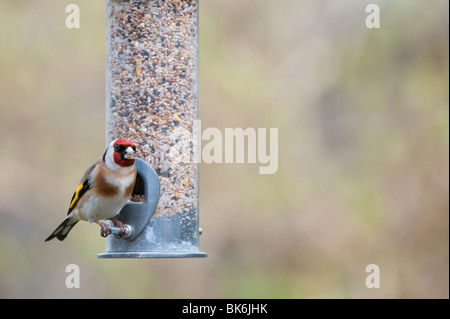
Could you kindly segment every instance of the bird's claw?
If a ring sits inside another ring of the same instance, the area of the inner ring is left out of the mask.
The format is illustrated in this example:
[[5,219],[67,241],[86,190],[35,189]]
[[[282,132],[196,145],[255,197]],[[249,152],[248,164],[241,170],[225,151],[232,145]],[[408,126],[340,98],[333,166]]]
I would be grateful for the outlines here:
[[115,235],[116,238],[119,239],[125,236],[126,234],[126,230],[123,224],[122,224],[118,226],[120,227],[120,233]]
[[112,230],[110,226],[106,224],[103,226],[101,226],[100,231],[100,233],[101,237],[105,238],[109,235],[111,234]]
[[119,239],[127,235],[125,226],[122,222],[118,220],[113,218],[109,218],[110,222],[111,220],[115,226],[120,228],[120,232],[114,234],[117,239]]

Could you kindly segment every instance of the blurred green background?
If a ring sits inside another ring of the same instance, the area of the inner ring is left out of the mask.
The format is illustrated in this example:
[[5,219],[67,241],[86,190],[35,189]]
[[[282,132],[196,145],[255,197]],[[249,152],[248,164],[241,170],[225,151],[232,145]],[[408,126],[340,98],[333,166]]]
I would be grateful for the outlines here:
[[[81,222],[64,242],[43,242],[65,215],[70,197],[84,169],[105,150],[105,1],[0,0],[0,267],[0,298],[388,298],[449,298],[449,31],[448,2],[443,0],[360,1],[232,0],[200,1],[200,116],[203,127],[277,127],[279,131],[279,169],[275,175],[259,175],[257,164],[201,164],[200,169],[200,226],[204,229],[199,248],[209,254],[207,259],[97,260],[97,253],[104,252],[104,239],[98,235],[98,226]],[[81,29],[67,29],[65,7],[72,2],[80,5]],[[381,29],[365,28],[366,6],[371,3],[380,5]],[[73,263],[80,266],[80,289],[66,289],[66,266]],[[365,266],[375,263],[380,267],[380,289],[367,289]]]

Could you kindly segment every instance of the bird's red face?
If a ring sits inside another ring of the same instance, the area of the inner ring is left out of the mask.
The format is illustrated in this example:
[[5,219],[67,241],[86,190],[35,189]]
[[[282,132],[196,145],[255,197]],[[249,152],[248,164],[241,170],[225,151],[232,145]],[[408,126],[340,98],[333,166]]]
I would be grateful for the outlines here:
[[135,145],[133,141],[126,139],[122,138],[114,141],[113,147],[114,153],[113,151],[113,156],[114,162],[118,165],[122,167],[128,167],[133,165],[135,161],[136,155],[135,156],[136,149]]

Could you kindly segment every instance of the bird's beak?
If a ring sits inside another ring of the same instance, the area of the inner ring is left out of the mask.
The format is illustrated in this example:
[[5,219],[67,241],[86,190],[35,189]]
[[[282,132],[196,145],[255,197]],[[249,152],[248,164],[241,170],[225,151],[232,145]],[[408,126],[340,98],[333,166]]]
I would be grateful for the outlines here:
[[128,160],[132,160],[136,158],[136,155],[134,150],[129,147],[126,151],[125,156],[124,154],[124,158]]

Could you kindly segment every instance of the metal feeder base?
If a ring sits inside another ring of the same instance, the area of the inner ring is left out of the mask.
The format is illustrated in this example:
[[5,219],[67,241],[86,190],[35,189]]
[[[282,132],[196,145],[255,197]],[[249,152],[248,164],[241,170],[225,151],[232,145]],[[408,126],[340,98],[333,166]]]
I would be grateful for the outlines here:
[[207,257],[207,253],[201,252],[111,252],[107,253],[102,253],[98,254],[98,258],[190,258]]
[[162,216],[151,218],[141,234],[136,238],[132,240],[121,238],[116,238],[112,235],[108,236],[106,240],[106,252],[98,254],[98,258],[180,258],[207,257],[207,253],[198,251],[198,238],[201,232],[198,226],[198,221],[195,220],[196,212],[192,211],[190,212],[178,213],[171,216]]

